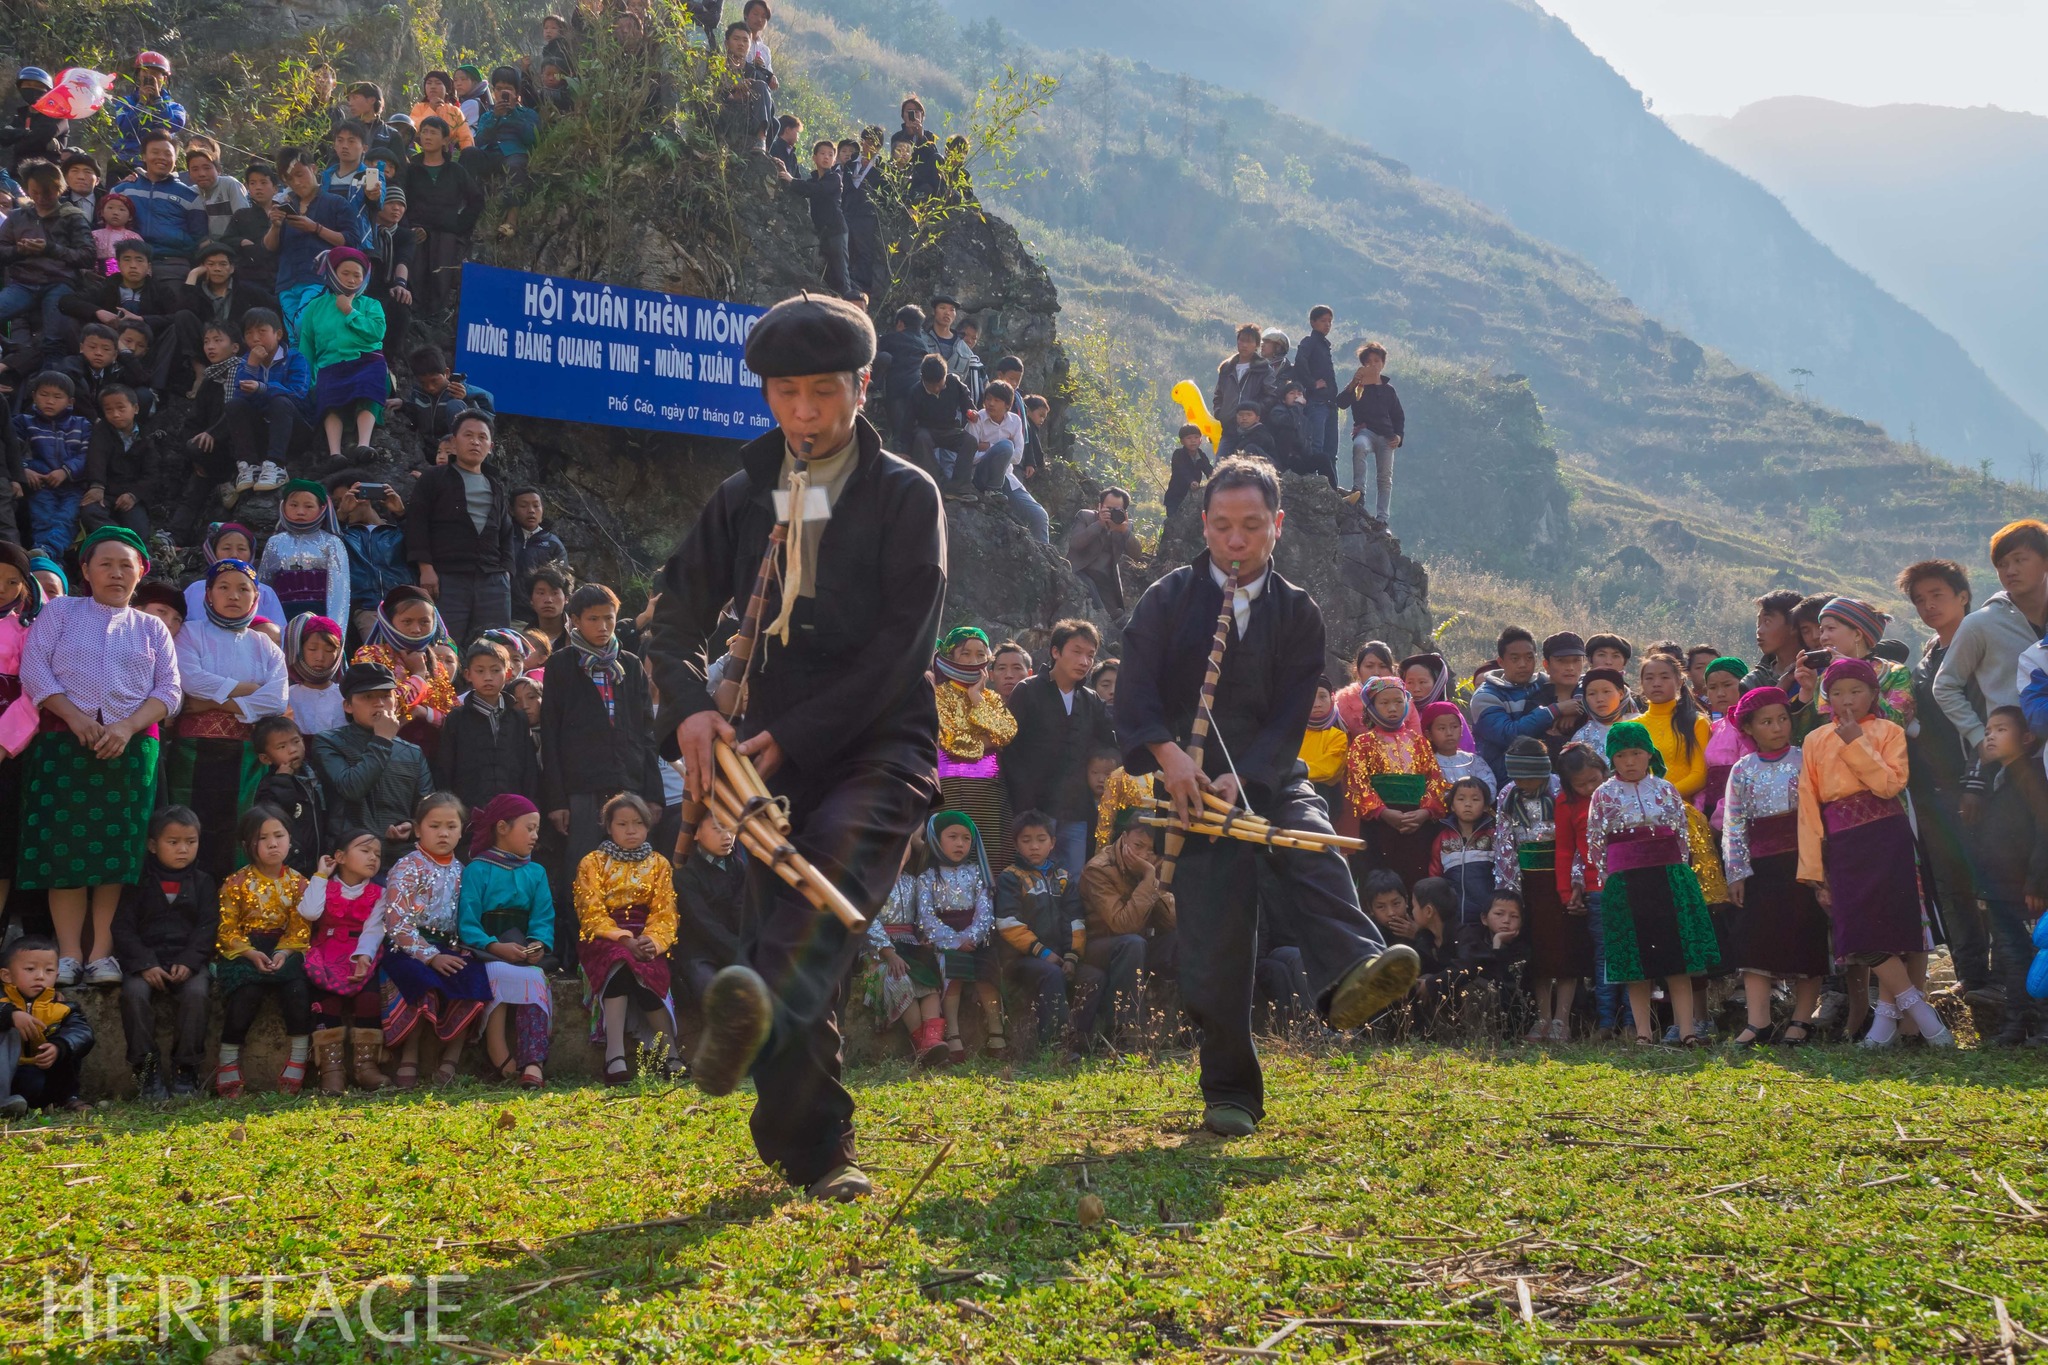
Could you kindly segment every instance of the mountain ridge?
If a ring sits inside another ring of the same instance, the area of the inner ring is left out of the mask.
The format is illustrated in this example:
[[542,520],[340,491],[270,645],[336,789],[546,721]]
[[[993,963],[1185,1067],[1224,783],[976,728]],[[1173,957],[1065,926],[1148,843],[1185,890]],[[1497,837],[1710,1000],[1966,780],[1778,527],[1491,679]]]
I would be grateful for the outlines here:
[[1958,339],[1974,359],[2030,414],[2048,421],[2048,343],[2037,327],[2038,302],[2048,288],[2048,117],[1984,106],[1962,108],[1923,104],[1856,106],[1812,97],[1790,96],[1755,102],[1727,117],[1671,115],[1665,120],[1683,137],[1774,193],[1806,228],[1845,259]]
[[[1025,38],[1058,48],[1075,42],[1238,90],[1255,90],[1291,114],[1312,119],[1500,212],[1529,234],[1579,254],[1651,315],[1789,386],[1801,369],[1816,396],[1971,466],[1988,457],[2007,476],[2025,476],[2029,444],[2048,444],[2048,431],[1998,388],[1956,341],[1825,248],[1765,189],[1690,145],[1645,109],[1640,94],[1578,40],[1567,23],[1523,0],[1233,0],[1227,24],[1203,0],[1127,0],[1109,8],[1080,0],[1041,0],[1017,9],[988,0],[943,0],[963,20],[994,15]],[[1341,36],[1335,41],[1258,43],[1238,38],[1260,34]]]

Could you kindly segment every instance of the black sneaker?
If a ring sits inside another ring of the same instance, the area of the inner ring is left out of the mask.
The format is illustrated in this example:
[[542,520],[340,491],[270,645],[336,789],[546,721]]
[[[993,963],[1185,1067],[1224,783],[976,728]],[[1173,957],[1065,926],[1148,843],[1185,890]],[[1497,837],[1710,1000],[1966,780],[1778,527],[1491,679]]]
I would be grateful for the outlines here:
[[763,979],[748,967],[736,965],[723,968],[708,986],[701,1007],[705,1026],[690,1069],[700,1092],[719,1097],[734,1091],[769,1038],[773,1022],[773,1001]]
[[138,1090],[137,1099],[146,1102],[163,1101],[169,1097],[163,1077],[160,1057],[153,1054],[134,1069]]
[[182,1099],[196,1097],[200,1092],[200,1084],[196,1068],[189,1066],[178,1066],[169,1088],[169,1096],[173,1099]]

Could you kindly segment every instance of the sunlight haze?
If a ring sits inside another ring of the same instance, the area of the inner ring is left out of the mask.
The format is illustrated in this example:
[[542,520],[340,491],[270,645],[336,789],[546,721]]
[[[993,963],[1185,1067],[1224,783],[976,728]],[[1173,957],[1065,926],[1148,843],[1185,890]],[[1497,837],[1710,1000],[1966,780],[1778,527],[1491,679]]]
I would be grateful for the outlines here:
[[1659,114],[1728,114],[1753,101],[1794,93],[1864,106],[1903,102],[1964,106],[1994,104],[2009,110],[2048,113],[2048,83],[2042,80],[2039,55],[2048,42],[2048,4],[2022,0],[1541,0],[1542,7],[1568,22],[1580,39],[1648,97]]

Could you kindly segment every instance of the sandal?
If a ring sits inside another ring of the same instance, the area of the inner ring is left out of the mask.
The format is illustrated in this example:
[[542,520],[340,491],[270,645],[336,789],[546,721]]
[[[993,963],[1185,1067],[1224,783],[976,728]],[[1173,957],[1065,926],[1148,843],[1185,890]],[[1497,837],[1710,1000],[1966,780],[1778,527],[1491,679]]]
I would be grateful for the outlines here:
[[523,1089],[538,1090],[544,1087],[544,1077],[541,1066],[537,1064],[530,1064],[518,1073],[518,1085]]
[[1687,1049],[1698,1050],[1710,1046],[1710,1039],[1704,1033],[1693,1033],[1683,1036],[1679,1041],[1679,1046]]
[[433,1083],[436,1088],[441,1088],[453,1083],[456,1078],[458,1070],[457,1063],[450,1061],[443,1061],[438,1065],[434,1074]]
[[963,1042],[957,1031],[946,1033],[944,1041],[947,1049],[947,1061],[957,1065],[966,1059],[966,1050]]
[[402,1062],[394,1068],[393,1079],[394,1088],[400,1091],[409,1091],[415,1088],[418,1082],[419,1068],[416,1062]]
[[603,1075],[603,1083],[614,1086],[627,1084],[631,1076],[631,1067],[624,1056],[606,1059]]
[[1753,1048],[1769,1044],[1772,1040],[1774,1030],[1768,1024],[1760,1029],[1756,1026],[1745,1026],[1742,1032],[1729,1041],[1736,1047]]
[[[232,1099],[241,1097],[244,1091],[244,1082],[238,1062],[222,1063],[217,1069],[214,1079],[214,1089],[217,1096],[223,1099]],[[284,1090],[284,1081],[281,1075],[279,1089]],[[303,1081],[303,1066],[299,1077]]]
[[1008,1044],[1006,1035],[1000,1032],[989,1033],[985,1038],[983,1052],[986,1057],[997,1059],[1008,1057]]
[[[1788,1023],[1775,1039],[1778,1045],[1790,1048],[1800,1047],[1808,1044],[1811,1040],[1816,1027],[1812,1020],[1795,1020]],[[1799,1035],[1795,1038],[1790,1032],[1795,1029],[1799,1030]]]
[[280,1092],[289,1096],[296,1096],[301,1092],[308,1073],[310,1059],[293,1061],[288,1058],[280,1070],[278,1081],[278,1088]]

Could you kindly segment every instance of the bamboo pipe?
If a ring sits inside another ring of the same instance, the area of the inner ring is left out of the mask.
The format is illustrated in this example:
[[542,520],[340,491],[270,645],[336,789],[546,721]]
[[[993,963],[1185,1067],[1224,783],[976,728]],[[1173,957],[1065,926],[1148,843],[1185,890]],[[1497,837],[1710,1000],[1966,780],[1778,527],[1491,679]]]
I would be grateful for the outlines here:
[[754,856],[773,869],[787,884],[798,890],[816,909],[832,912],[849,930],[860,931],[866,927],[865,916],[823,875],[774,830],[772,820],[763,825],[769,808],[763,804],[748,812],[747,805],[722,782],[711,789],[712,805],[719,817],[736,826],[737,836]]
[[[1276,827],[1262,817],[1239,813],[1228,817],[1227,823],[1233,829],[1242,829],[1256,835],[1269,831],[1300,841],[1311,842],[1319,846],[1361,851],[1368,847],[1364,840],[1320,831],[1296,830]],[[1206,826],[1220,829],[1227,822],[1222,814],[1204,814],[1195,821],[1196,829]],[[1144,808],[1170,815],[1172,808],[1170,802],[1157,798],[1148,798]]]
[[1301,851],[1337,851],[1335,846],[1296,836],[1290,832],[1251,829],[1238,824],[1227,831],[1223,826],[1198,824],[1190,827],[1184,827],[1165,817],[1147,816],[1140,818],[1140,823],[1154,827],[1213,838],[1230,837],[1261,845]]

